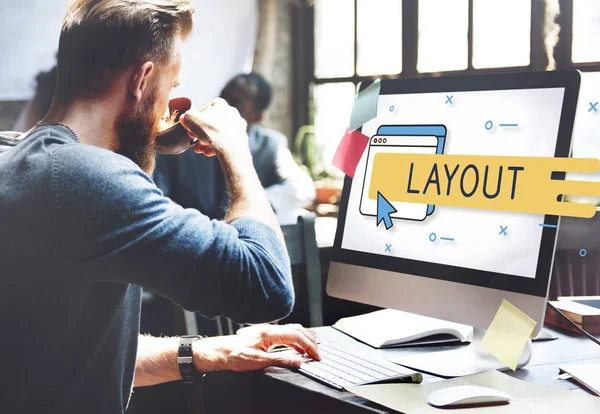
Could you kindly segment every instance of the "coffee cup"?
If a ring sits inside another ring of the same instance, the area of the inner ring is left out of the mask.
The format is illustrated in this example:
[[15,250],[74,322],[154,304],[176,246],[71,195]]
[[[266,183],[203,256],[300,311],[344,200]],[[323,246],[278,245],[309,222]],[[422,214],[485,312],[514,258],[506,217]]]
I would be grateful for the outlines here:
[[172,125],[157,134],[155,142],[155,151],[162,154],[173,155],[181,154],[193,146],[197,142],[197,138],[192,138],[188,135],[188,131],[180,124],[179,119],[181,115],[192,108],[192,102],[190,98],[184,97],[170,99],[168,107],[170,119],[172,118]]

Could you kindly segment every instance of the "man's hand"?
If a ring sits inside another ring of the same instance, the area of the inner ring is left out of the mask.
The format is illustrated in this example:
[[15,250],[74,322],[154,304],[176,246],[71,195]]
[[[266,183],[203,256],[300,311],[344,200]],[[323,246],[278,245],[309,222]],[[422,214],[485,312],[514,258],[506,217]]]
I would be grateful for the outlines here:
[[[194,342],[193,347],[195,366],[199,372],[207,372],[221,370],[244,371],[259,370],[272,365],[293,368],[299,368],[302,362],[302,355],[307,354],[311,359],[320,360],[316,340],[312,334],[300,325],[266,325],[254,326],[242,329],[235,335],[208,338]],[[291,352],[268,352],[270,348],[277,345],[285,345],[297,351],[301,355]]]
[[282,242],[283,238],[280,227],[255,170],[249,148],[249,141],[246,129],[248,124],[234,107],[228,105],[224,99],[217,98],[208,105],[198,111],[188,111],[179,118],[181,123],[187,130],[191,138],[198,138],[195,148],[195,152],[210,156],[216,155],[221,163],[231,196],[231,207],[225,218],[227,222],[243,217],[250,217],[261,221],[269,226],[274,230]]
[[232,155],[232,152],[242,152],[249,153],[249,148],[246,122],[235,108],[228,105],[225,100],[218,98],[198,111],[189,111],[182,115],[179,122],[188,130],[190,137],[199,139],[194,148],[196,153],[201,153],[207,156],[221,155],[223,154]]

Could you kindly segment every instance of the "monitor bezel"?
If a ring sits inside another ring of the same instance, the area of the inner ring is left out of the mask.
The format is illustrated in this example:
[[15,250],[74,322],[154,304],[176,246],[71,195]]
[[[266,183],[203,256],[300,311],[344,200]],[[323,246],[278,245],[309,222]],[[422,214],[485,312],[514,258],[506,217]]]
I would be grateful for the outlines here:
[[[486,271],[363,252],[341,248],[346,219],[346,214],[352,182],[352,178],[345,176],[332,255],[332,261],[408,274],[436,280],[442,280],[544,297],[548,294],[550,278],[559,222],[559,217],[554,215],[545,215],[544,224],[557,226],[556,228],[544,227],[542,231],[542,237],[535,278],[526,277]],[[578,71],[545,72],[511,73],[412,79],[385,79],[381,81],[380,95],[426,93],[450,93],[468,91],[507,90],[551,88],[565,88],[554,157],[569,157],[571,150],[571,138],[579,91],[580,75]],[[551,178],[564,180],[565,172],[554,172]],[[368,86],[371,82],[362,82],[360,90]]]

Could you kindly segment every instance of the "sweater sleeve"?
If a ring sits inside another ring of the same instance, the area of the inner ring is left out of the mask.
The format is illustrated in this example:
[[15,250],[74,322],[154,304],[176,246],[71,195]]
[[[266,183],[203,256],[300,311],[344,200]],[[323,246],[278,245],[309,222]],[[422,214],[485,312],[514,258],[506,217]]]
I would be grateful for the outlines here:
[[52,191],[56,217],[63,234],[65,272],[75,278],[82,278],[87,281],[107,281],[133,283],[167,297],[191,310],[196,310],[208,317],[227,316],[239,322],[259,323],[282,318],[292,311],[294,298],[289,259],[284,245],[269,226],[250,218],[241,218],[229,224],[209,219],[195,210],[182,208],[168,200],[154,184],[152,180],[131,161],[112,152],[79,144],[64,147],[52,153],[53,163]]

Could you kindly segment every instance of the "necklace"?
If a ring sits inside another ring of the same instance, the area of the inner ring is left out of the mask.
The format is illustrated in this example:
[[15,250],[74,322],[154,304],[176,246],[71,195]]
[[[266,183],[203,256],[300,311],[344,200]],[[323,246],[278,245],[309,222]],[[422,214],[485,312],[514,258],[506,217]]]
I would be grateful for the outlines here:
[[76,132],[74,131],[68,126],[60,122],[48,122],[38,121],[36,124],[37,127],[46,126],[60,126],[67,129],[68,130],[74,135],[78,143],[79,142],[80,142],[79,138]]

